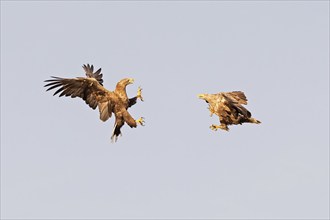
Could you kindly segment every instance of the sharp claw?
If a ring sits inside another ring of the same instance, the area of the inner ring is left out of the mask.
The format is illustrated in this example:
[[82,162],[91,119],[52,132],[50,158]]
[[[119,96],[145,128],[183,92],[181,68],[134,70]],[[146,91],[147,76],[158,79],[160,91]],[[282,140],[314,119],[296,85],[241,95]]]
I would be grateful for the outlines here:
[[145,124],[144,117],[141,117],[135,121],[141,125],[141,126],[145,126]]
[[144,101],[142,95],[142,89],[140,85],[138,88],[137,97],[142,101]]
[[216,129],[218,129],[216,125],[211,125],[210,128],[211,130],[216,131],[218,130]]

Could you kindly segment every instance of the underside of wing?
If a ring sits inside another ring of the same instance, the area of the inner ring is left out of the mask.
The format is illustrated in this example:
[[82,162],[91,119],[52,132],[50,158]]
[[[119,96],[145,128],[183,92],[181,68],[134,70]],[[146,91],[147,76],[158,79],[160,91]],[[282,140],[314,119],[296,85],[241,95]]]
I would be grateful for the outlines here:
[[52,79],[46,80],[47,84],[44,87],[48,87],[47,91],[54,89],[57,89],[53,95],[59,94],[59,96],[69,96],[73,98],[78,97],[82,98],[91,108],[95,109],[99,103],[109,101],[111,98],[111,92],[107,90],[101,85],[100,85],[96,79],[92,78],[77,78],[69,79],[56,77],[52,77]]
[[100,115],[100,120],[105,121],[109,119],[112,115],[113,110],[114,106],[114,101],[110,99],[108,101],[102,102],[98,104],[99,111]]

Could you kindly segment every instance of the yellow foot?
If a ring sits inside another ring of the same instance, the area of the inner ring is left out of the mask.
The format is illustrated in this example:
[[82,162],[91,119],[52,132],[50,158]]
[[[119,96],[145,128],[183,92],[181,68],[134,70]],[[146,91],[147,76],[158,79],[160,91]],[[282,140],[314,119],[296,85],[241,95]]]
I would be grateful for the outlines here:
[[144,126],[145,122],[143,117],[141,117],[135,121],[137,122],[135,123],[139,123],[140,125]]
[[220,128],[220,126],[212,124],[210,127],[211,130],[217,131],[218,128]]
[[228,125],[221,125],[223,124],[219,125],[214,125],[213,123],[210,127],[211,130],[217,131],[217,129],[220,129],[228,131],[230,129],[226,126]]
[[140,87],[138,87],[137,95],[137,99],[138,98],[142,101],[144,101],[142,95],[142,88]]

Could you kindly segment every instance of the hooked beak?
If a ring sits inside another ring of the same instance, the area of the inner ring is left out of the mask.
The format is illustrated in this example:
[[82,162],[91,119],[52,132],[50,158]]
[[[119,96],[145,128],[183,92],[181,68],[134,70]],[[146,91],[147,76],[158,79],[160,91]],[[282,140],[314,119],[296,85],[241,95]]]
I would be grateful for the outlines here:
[[129,84],[133,84],[134,83],[134,79],[133,78],[129,78]]
[[199,93],[198,98],[203,99],[205,99],[205,95],[204,94],[200,94]]

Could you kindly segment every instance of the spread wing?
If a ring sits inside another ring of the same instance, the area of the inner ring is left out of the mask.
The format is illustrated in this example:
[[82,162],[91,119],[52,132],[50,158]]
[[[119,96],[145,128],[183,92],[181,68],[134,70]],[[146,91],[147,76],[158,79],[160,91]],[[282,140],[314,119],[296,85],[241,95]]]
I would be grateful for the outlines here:
[[95,78],[102,86],[103,84],[103,78],[102,80],[103,74],[101,72],[101,68],[100,68],[95,72],[93,74],[94,68],[94,66],[92,65],[86,64],[88,65],[83,65],[83,70],[84,68],[87,77],[90,78]]
[[[107,90],[100,84],[98,79],[94,78],[95,77],[89,78],[79,77],[70,79],[57,77],[52,77],[52,79],[46,80],[47,84],[44,87],[48,87],[47,91],[54,89],[57,89],[53,95],[59,94],[59,97],[64,96],[69,96],[73,98],[78,97],[82,98],[92,109],[95,109],[98,105],[100,113],[100,120],[105,121],[110,118],[114,107],[118,101],[114,93]],[[93,69],[86,66],[87,69],[91,70]]]

